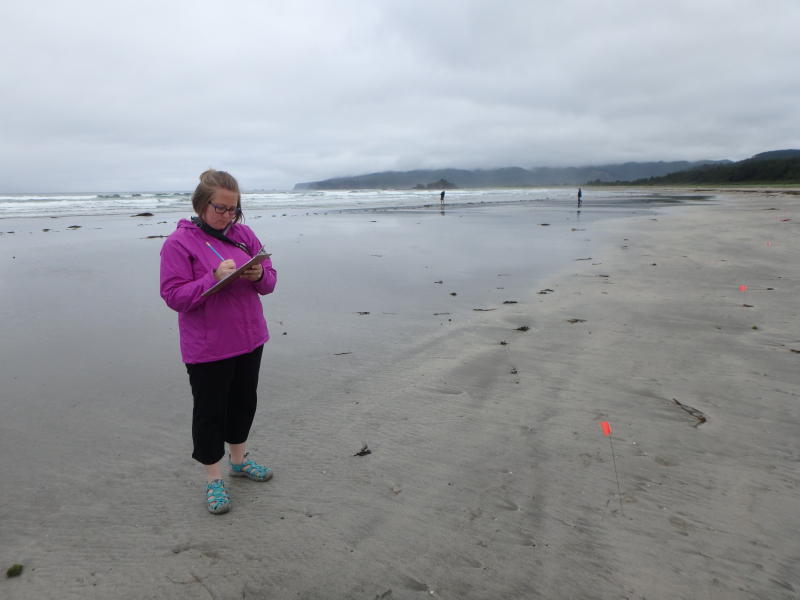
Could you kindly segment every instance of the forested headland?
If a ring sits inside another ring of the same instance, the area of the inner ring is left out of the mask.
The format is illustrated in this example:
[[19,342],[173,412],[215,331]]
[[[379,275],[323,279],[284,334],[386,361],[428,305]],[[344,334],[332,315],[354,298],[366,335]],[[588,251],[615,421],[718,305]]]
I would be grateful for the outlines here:
[[721,185],[774,184],[779,185],[800,184],[800,150],[781,150],[758,154],[748,159],[727,164],[716,164],[700,165],[684,171],[675,172],[661,176],[655,176],[628,181],[605,182],[597,180],[588,183],[595,185],[617,185],[658,186],[688,184]]

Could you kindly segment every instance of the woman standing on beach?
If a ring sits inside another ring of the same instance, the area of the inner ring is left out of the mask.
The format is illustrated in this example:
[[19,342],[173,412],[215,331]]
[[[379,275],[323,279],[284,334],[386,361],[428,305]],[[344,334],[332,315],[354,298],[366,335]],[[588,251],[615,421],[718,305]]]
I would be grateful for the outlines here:
[[271,470],[252,461],[245,452],[245,445],[256,412],[258,379],[263,346],[269,336],[259,295],[271,294],[276,284],[276,273],[269,258],[248,270],[228,287],[204,298],[202,294],[246,262],[260,250],[261,244],[250,228],[242,224],[241,197],[237,181],[228,173],[211,169],[203,173],[192,197],[192,204],[197,216],[179,221],[176,230],[166,240],[161,251],[160,294],[169,307],[178,312],[181,354],[188,372],[194,402],[192,426],[193,458],[204,465],[207,477],[207,507],[214,515],[230,511],[231,505],[220,471],[220,462],[225,453],[224,444],[228,443],[230,475],[245,477],[255,481],[268,481],[272,476]]

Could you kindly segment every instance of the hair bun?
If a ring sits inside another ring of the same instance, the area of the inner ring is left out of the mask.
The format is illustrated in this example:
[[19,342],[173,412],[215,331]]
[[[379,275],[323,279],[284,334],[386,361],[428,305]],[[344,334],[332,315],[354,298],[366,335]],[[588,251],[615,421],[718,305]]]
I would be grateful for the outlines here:
[[209,168],[209,169],[205,171],[199,176],[199,179],[202,183],[206,177],[207,176],[217,171],[213,168]]

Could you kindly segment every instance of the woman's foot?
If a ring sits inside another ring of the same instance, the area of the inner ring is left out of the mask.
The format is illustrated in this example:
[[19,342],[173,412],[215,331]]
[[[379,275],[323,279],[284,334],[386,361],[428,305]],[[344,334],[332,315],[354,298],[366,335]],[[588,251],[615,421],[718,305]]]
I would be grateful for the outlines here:
[[227,493],[222,479],[216,479],[211,482],[207,483],[207,507],[209,511],[214,514],[222,514],[228,512],[231,508],[231,503]]
[[273,474],[269,468],[258,465],[247,457],[249,453],[244,455],[243,463],[237,465],[231,464],[231,459],[229,454],[229,464],[231,468],[229,475],[233,477],[246,477],[255,481],[267,481],[272,478]]

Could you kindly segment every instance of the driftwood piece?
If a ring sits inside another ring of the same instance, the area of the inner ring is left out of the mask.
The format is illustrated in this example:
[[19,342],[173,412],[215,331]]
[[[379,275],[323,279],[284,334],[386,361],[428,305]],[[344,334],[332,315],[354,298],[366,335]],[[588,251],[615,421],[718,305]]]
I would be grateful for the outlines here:
[[680,402],[673,398],[673,401],[685,411],[696,418],[699,421],[698,425],[707,422],[707,417],[700,411],[694,408],[684,404]]

